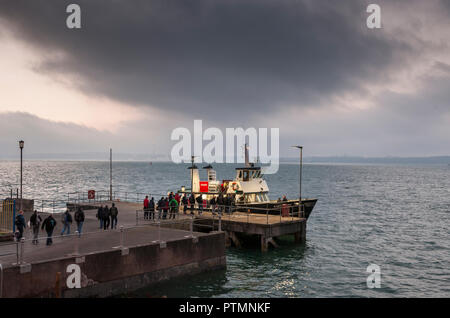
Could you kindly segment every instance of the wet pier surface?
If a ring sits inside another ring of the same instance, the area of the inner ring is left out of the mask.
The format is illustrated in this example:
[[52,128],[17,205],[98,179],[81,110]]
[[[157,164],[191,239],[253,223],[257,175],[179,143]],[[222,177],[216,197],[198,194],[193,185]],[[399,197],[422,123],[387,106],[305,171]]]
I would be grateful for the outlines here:
[[[29,263],[46,260],[69,255],[92,253],[117,248],[121,245],[121,239],[125,247],[151,243],[165,242],[184,238],[191,235],[195,237],[205,235],[204,230],[203,226],[216,231],[226,231],[227,247],[232,242],[236,246],[242,246],[235,234],[240,233],[261,236],[261,250],[266,252],[269,242],[274,242],[272,238],[284,235],[292,234],[296,235],[296,241],[304,240],[306,228],[306,220],[300,217],[239,212],[225,213],[220,215],[205,211],[200,215],[196,210],[194,216],[181,212],[177,213],[175,220],[163,219],[160,227],[155,220],[145,220],[142,208],[142,204],[129,202],[114,202],[119,211],[117,229],[100,229],[100,222],[96,217],[97,207],[106,205],[111,208],[111,202],[90,203],[80,204],[84,208],[92,208],[85,211],[85,220],[80,239],[75,235],[76,223],[71,223],[71,236],[61,236],[62,227],[61,214],[54,215],[57,225],[53,233],[53,242],[52,246],[46,246],[46,231],[40,230],[39,236],[39,244],[34,246],[31,242],[32,238],[32,230],[28,227],[23,234],[26,240],[23,247],[24,251],[22,261]],[[12,242],[0,242],[0,263],[5,267],[11,266],[17,262],[17,250],[23,248]],[[48,214],[44,213],[38,213],[44,221]],[[199,230],[194,232],[190,231],[190,222],[194,223],[193,229]],[[25,219],[29,220],[31,213],[25,213]],[[125,229],[121,238],[120,225]],[[178,224],[183,226],[173,227]]]
[[[2,267],[3,283],[2,287],[3,297],[104,297],[129,292],[159,281],[184,275],[198,274],[207,271],[226,268],[224,232],[205,233],[192,231],[194,218],[189,215],[178,215],[176,220],[163,220],[159,223],[143,219],[142,205],[126,202],[116,202],[119,211],[117,228],[104,230],[99,228],[100,224],[96,217],[97,209],[85,210],[85,221],[81,237],[75,235],[76,227],[74,222],[71,227],[71,235],[60,236],[62,230],[61,213],[54,216],[57,222],[52,245],[46,246],[46,233],[40,230],[39,245],[32,245],[32,230],[28,228],[24,232],[25,243],[6,242],[0,243],[0,263]],[[81,288],[72,288],[65,284],[70,272],[68,267],[78,263],[82,277]],[[28,223],[30,214],[24,215]],[[48,215],[42,214],[43,219]]]
[[[83,225],[81,238],[78,238],[75,234],[76,228],[76,222],[73,222],[70,228],[70,235],[61,236],[61,232],[63,227],[61,220],[61,214],[54,214],[57,225],[53,233],[53,244],[46,247],[46,232],[40,229],[39,236],[39,241],[38,245],[32,245],[32,230],[28,227],[24,232],[24,237],[26,240],[24,244],[24,253],[23,261],[29,263],[62,257],[76,253],[77,243],[78,245],[78,253],[83,254],[112,249],[119,247],[121,238],[120,225],[124,227],[123,240],[123,245],[127,247],[142,244],[152,243],[159,240],[167,242],[173,240],[182,239],[191,234],[189,231],[177,229],[165,228],[163,224],[158,230],[158,225],[149,221],[143,220],[143,212],[139,213],[139,223],[136,227],[136,210],[143,209],[141,204],[125,202],[114,202],[119,211],[117,228],[104,230],[99,228],[101,224],[96,217],[97,209],[85,210],[85,221]],[[15,242],[0,242],[0,263],[5,268],[17,262],[17,246]],[[177,220],[190,219],[190,216],[179,215]],[[46,213],[39,213],[43,221],[49,215]],[[205,233],[193,232],[194,237],[205,235]],[[103,204],[97,204],[95,206],[106,205],[110,208],[112,203],[108,202]],[[25,216],[27,223],[32,213],[27,213],[26,212]],[[174,222],[169,220],[162,220],[161,224]],[[19,251],[22,248],[19,243]],[[72,217],[75,215],[71,212]]]

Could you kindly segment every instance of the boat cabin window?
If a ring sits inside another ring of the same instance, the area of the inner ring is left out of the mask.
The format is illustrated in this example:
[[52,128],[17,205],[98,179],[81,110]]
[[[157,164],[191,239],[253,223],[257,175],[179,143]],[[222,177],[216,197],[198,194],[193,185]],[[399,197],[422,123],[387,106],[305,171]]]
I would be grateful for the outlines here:
[[248,170],[244,170],[243,173],[243,181],[248,181],[249,179],[249,172]]
[[238,173],[238,179],[242,179],[242,170],[239,170]]

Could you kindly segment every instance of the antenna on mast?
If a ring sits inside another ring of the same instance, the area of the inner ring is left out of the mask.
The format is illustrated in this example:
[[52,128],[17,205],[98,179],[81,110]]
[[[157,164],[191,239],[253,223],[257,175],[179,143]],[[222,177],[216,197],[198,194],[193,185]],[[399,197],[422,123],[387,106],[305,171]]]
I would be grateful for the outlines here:
[[250,166],[249,159],[249,154],[248,150],[249,150],[247,143],[246,143],[244,147],[245,149],[245,166],[248,167]]

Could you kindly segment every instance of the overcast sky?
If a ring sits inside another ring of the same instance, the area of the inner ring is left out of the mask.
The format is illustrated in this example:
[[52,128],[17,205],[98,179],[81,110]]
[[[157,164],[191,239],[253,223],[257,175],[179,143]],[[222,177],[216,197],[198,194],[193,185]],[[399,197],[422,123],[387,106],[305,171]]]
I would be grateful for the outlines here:
[[[17,153],[17,140],[25,139],[28,153],[52,153],[107,152],[110,146],[117,152],[168,154],[174,143],[169,135],[175,127],[193,128],[193,119],[203,119],[205,127],[280,127],[280,155],[297,156],[290,144],[304,144],[306,155],[417,156],[450,155],[450,0],[335,1],[321,0],[132,0],[122,1],[0,0],[0,148],[5,155]],[[78,30],[66,28],[66,5],[76,2],[81,6],[82,28]],[[376,2],[381,8],[382,29],[366,28],[366,5]]]

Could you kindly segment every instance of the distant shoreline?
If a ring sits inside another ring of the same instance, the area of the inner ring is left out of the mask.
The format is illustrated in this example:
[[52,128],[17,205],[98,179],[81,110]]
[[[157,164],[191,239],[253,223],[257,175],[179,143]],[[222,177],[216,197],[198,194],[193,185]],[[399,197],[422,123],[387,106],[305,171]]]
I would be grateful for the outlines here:
[[[411,157],[348,157],[344,156],[340,157],[303,157],[303,164],[411,164],[450,165],[450,156]],[[109,158],[101,157],[92,158],[84,157],[80,153],[79,157],[69,158],[64,156],[60,157],[55,156],[53,157],[42,157],[30,155],[24,157],[26,161],[75,162],[109,162]],[[131,162],[166,163],[171,163],[171,161],[167,159],[157,159],[143,158],[139,155],[135,156],[131,155],[127,159],[126,155],[118,155],[113,158],[113,162]],[[285,158],[280,158],[280,164],[298,164],[299,160],[299,157]],[[9,157],[0,158],[0,162],[15,162],[20,159]]]

